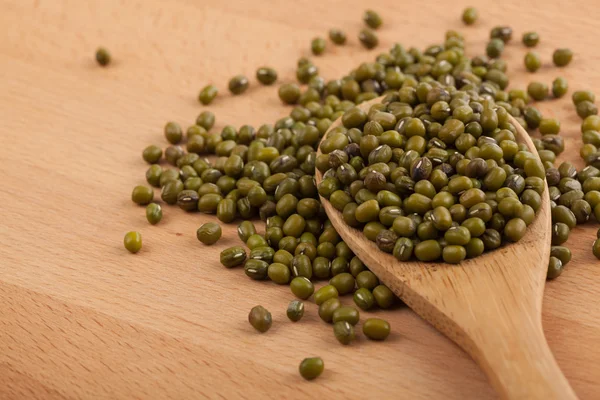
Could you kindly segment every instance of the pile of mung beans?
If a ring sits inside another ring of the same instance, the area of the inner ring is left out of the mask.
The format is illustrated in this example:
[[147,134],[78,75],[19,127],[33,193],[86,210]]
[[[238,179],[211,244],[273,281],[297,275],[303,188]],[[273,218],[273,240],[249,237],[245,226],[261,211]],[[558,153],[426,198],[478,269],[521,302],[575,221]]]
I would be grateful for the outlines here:
[[[600,221],[600,120],[592,91],[574,91],[571,96],[577,113],[582,119],[583,146],[580,152],[587,166],[579,171],[567,161],[555,167],[556,157],[565,149],[559,120],[543,117],[534,102],[565,96],[568,91],[567,81],[559,76],[551,84],[532,81],[526,89],[508,88],[507,63],[500,58],[505,47],[510,44],[513,32],[509,26],[493,27],[484,54],[470,58],[465,55],[463,34],[448,30],[442,43],[421,50],[397,44],[368,63],[362,63],[341,78],[325,80],[309,58],[298,59],[296,74],[298,83],[281,83],[277,91],[282,102],[293,106],[289,115],[258,127],[229,125],[214,133],[215,115],[204,110],[185,131],[175,122],[168,122],[163,131],[170,146],[149,145],[141,156],[150,166],[145,174],[148,185],[134,187],[132,201],[145,206],[148,223],[160,223],[163,208],[154,201],[154,187],[160,188],[161,201],[187,211],[214,214],[222,223],[239,223],[237,233],[244,246],[234,246],[221,252],[220,261],[227,268],[241,267],[249,278],[288,286],[296,299],[288,303],[287,318],[298,323],[305,313],[305,302],[312,297],[322,320],[333,325],[334,336],[345,346],[354,341],[361,310],[386,309],[401,303],[353,253],[328,220],[320,200],[321,195],[343,214],[346,224],[360,230],[382,250],[402,261],[416,260],[458,263],[522,238],[541,204],[547,181],[552,210],[552,246],[547,278],[559,277],[572,255],[563,245],[575,225],[587,222],[593,214]],[[366,50],[378,47],[376,31],[383,23],[377,12],[367,10],[362,18],[367,26],[357,37]],[[390,333],[390,324],[378,317],[361,322],[364,335],[373,340],[385,340]],[[516,128],[509,122],[509,114],[532,133],[537,129],[542,136],[533,138],[537,156],[515,140]],[[271,312],[258,305],[249,312],[248,321],[258,332],[266,332],[272,326]],[[223,233],[218,223],[209,221],[197,230],[197,239],[207,246],[216,243]],[[323,360],[317,357],[302,360],[299,373],[308,380],[318,377],[324,369]],[[265,86],[277,83],[277,72],[269,67],[259,67],[255,78]],[[242,75],[232,78],[227,87],[234,94],[242,94],[249,86],[249,79]],[[569,64],[573,55],[569,49],[557,49],[551,57],[557,68]],[[218,98],[218,89],[210,84],[201,90],[198,101],[206,105]],[[141,249],[141,234],[130,231],[125,237],[125,247],[133,253]],[[541,65],[541,55],[530,50],[523,60],[528,71],[535,72]],[[329,41],[338,47],[347,43],[347,33],[335,27],[328,32]],[[328,42],[320,36],[309,44],[314,56],[326,55]],[[541,39],[536,32],[526,32],[521,39],[525,47],[534,48]],[[476,23],[478,12],[468,7],[461,16],[467,26]],[[364,112],[355,105],[383,96],[383,100]],[[253,221],[265,221],[265,234],[258,234]],[[352,295],[355,307],[341,304],[341,296]],[[315,186],[315,168],[324,174],[320,186]],[[600,239],[593,244],[593,253],[600,258]],[[328,129],[340,117],[342,126]],[[315,290],[316,281],[329,282]],[[104,52],[97,61],[102,65],[106,58]]]

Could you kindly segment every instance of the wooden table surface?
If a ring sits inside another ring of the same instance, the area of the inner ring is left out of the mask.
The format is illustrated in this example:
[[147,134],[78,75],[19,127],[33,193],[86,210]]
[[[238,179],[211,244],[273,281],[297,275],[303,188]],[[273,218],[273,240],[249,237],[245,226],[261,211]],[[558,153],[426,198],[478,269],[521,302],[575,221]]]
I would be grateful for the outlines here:
[[[368,313],[389,318],[394,332],[386,343],[369,342],[362,337],[349,348],[338,345],[329,327],[320,322],[313,303],[301,323],[287,322],[284,311],[291,296],[287,287],[250,281],[240,269],[228,270],[218,264],[219,250],[238,243],[232,224],[224,228],[224,239],[209,249],[195,239],[197,226],[214,218],[166,207],[163,222],[153,227],[146,222],[143,209],[130,203],[131,187],[144,182],[145,163],[140,158],[141,149],[150,143],[166,144],[161,131],[167,119],[190,125],[202,108],[195,98],[200,87],[213,81],[224,94],[228,78],[240,72],[252,76],[259,65],[275,66],[283,82],[293,80],[296,58],[308,54],[309,40],[336,25],[349,32],[349,46],[332,48],[315,60],[325,78],[339,77],[361,61],[372,60],[378,51],[361,50],[356,38],[366,2],[355,0],[324,1],[110,0],[0,0],[0,158],[3,168],[0,209],[0,399],[157,398],[319,398],[482,399],[495,397],[482,372],[462,351],[407,309]],[[600,95],[600,54],[597,50],[599,9],[590,1],[474,1],[481,13],[476,26],[464,27],[458,19],[466,0],[410,2],[384,0],[367,2],[382,13],[386,23],[380,31],[381,52],[396,41],[421,47],[440,41],[448,28],[464,32],[470,54],[482,53],[490,27],[509,23],[516,33],[506,52],[513,87],[523,87],[533,78],[550,83],[558,74],[566,77],[572,89],[591,89]],[[597,227],[595,222],[575,230],[568,243],[575,255],[561,277],[546,285],[543,321],[549,344],[574,389],[583,400],[600,397],[600,268],[590,249]],[[275,87],[260,87],[253,78],[250,90],[242,96],[221,95],[211,108],[217,115],[216,131],[226,125],[269,123],[289,112],[277,99]],[[540,103],[543,113],[560,118],[567,149],[565,157],[581,166],[579,120],[569,99]],[[527,30],[538,30],[542,40],[537,49],[545,61],[542,69],[534,75],[524,72],[520,35]],[[246,321],[249,308],[261,303],[273,312],[274,325],[267,334],[256,334]],[[318,381],[304,382],[296,371],[301,358],[322,355],[327,370]],[[576,52],[570,67],[558,70],[549,62],[553,48],[569,46]],[[143,233],[144,249],[133,256],[122,248],[123,233],[132,229]],[[104,70],[92,59],[99,44],[111,49],[115,62]]]

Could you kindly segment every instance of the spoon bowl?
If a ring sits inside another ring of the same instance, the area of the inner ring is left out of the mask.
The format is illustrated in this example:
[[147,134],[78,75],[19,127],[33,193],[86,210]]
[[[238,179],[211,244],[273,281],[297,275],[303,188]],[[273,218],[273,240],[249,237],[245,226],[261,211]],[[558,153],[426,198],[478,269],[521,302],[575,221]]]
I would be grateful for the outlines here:
[[[347,225],[342,216],[326,199],[322,199],[323,206],[332,224],[345,242],[370,270],[414,311],[466,351],[478,363],[502,398],[538,400],[563,399],[577,399],[576,395],[560,370],[548,346],[542,329],[541,310],[543,293],[549,259],[551,237],[551,212],[547,185],[539,211],[522,239],[472,259],[467,259],[456,265],[443,263],[401,262],[391,255],[380,250],[358,230]],[[509,115],[517,131],[517,140],[525,144],[533,153],[537,153],[529,134]],[[356,106],[368,112],[371,105],[380,102],[382,97]],[[317,170],[314,177],[318,185],[322,180],[322,173]],[[340,118],[331,125],[330,130],[343,124]]]

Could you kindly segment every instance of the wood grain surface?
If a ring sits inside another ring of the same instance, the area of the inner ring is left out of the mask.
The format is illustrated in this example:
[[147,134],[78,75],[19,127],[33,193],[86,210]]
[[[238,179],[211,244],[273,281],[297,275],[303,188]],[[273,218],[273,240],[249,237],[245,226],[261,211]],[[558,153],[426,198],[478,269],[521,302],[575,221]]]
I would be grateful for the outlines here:
[[[361,337],[349,348],[338,345],[329,327],[319,321],[315,305],[309,305],[305,318],[296,325],[288,322],[284,312],[291,295],[288,288],[250,281],[241,270],[227,270],[218,264],[219,251],[238,242],[233,224],[225,227],[223,241],[208,249],[195,240],[197,226],[214,218],[167,207],[161,224],[148,226],[143,209],[130,203],[131,187],[145,181],[141,149],[151,142],[165,146],[161,128],[168,119],[187,126],[203,108],[196,101],[197,92],[205,83],[214,82],[223,93],[211,108],[217,115],[216,131],[226,125],[269,123],[290,111],[277,100],[276,87],[260,87],[253,78],[249,92],[236,98],[225,93],[228,78],[241,72],[250,76],[264,63],[278,69],[282,81],[292,81],[296,58],[308,54],[310,39],[337,25],[350,33],[349,46],[330,49],[315,61],[326,79],[342,75],[359,62],[373,59],[378,52],[361,50],[356,38],[367,2],[356,0],[333,1],[155,0],[0,0],[0,159],[3,165],[0,208],[0,399],[159,398],[308,398],[483,399],[496,397],[483,374],[467,355],[408,309],[365,313],[387,317],[394,331],[386,343],[373,343]],[[381,11],[386,21],[380,32],[380,51],[397,42],[420,47],[439,42],[447,29],[457,29],[466,35],[469,54],[482,53],[490,27],[510,23],[516,34],[505,52],[510,67],[511,87],[522,87],[533,78],[550,83],[558,75],[566,76],[572,89],[590,89],[600,94],[600,56],[596,50],[599,9],[592,1],[471,1],[482,14],[476,26],[464,28],[459,19],[466,0],[410,2],[385,0],[368,2],[368,6]],[[590,252],[597,227],[596,222],[575,229],[568,243],[575,256],[561,277],[546,285],[543,307],[544,332],[558,362],[580,399],[597,399],[600,394],[600,265]],[[579,120],[568,98],[539,104],[544,113],[561,119],[567,150],[564,157],[581,166]],[[525,50],[518,40],[523,31],[536,29],[540,34],[544,67],[534,75],[525,72],[522,61]],[[273,311],[274,326],[267,334],[256,334],[247,322],[248,310],[259,303]],[[326,372],[315,382],[303,382],[296,370],[302,358],[315,354],[325,358]],[[557,70],[549,62],[553,48],[569,46],[576,52],[570,67]],[[136,255],[128,254],[121,245],[124,232],[138,229],[144,237],[144,249]],[[99,44],[110,49],[115,59],[110,68],[100,69],[92,57]]]

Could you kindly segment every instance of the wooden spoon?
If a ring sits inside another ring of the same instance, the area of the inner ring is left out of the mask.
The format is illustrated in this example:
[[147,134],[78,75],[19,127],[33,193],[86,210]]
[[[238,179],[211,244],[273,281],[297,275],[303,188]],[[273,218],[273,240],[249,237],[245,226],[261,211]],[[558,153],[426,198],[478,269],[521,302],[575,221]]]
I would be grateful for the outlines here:
[[[442,263],[400,262],[391,255],[381,251],[359,231],[348,226],[339,212],[324,198],[322,202],[330,220],[340,235],[353,251],[378,277],[387,286],[418,314],[460,346],[480,365],[501,397],[507,399],[549,400],[554,399],[577,399],[576,395],[560,370],[545,340],[541,322],[541,308],[550,250],[551,216],[547,187],[542,197],[542,205],[533,223],[529,226],[525,237],[517,243],[507,245],[476,258],[463,261],[458,266]],[[510,117],[517,130],[518,141],[525,143],[536,155],[535,148],[528,134],[519,123]],[[381,98],[358,105],[366,111]],[[317,184],[322,181],[322,174],[317,170],[315,176]],[[341,118],[332,123],[331,129],[341,125]]]

